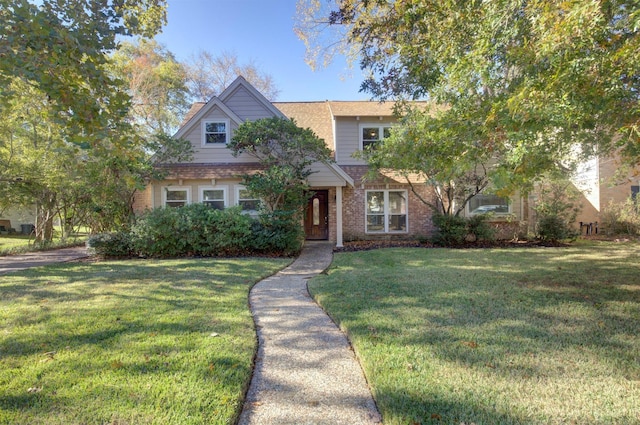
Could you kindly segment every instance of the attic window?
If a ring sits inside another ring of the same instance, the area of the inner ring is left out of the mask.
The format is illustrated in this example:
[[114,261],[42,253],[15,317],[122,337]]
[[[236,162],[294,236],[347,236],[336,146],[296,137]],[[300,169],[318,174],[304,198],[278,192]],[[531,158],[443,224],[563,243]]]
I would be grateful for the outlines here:
[[203,122],[203,145],[222,145],[228,142],[229,129],[229,125],[228,121],[222,120],[220,121],[207,121]]

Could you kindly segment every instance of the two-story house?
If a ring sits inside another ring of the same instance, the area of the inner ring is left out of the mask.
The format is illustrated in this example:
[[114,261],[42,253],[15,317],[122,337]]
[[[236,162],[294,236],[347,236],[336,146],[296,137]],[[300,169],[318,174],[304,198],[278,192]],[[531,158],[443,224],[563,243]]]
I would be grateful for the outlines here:
[[[246,120],[254,120],[273,116],[294,119],[298,126],[312,129],[327,145],[333,153],[333,161],[314,164],[308,182],[313,194],[307,206],[304,224],[307,239],[333,240],[339,248],[343,241],[365,239],[405,239],[432,235],[434,228],[431,220],[432,212],[414,193],[405,178],[391,174],[369,177],[367,162],[352,155],[383,139],[396,121],[392,111],[393,104],[362,101],[270,102],[240,76],[224,92],[205,103],[195,103],[175,136],[189,140],[195,150],[192,162],[166,165],[168,174],[165,180],[153,182],[137,196],[135,206],[136,211],[163,206],[179,206],[191,203],[205,203],[216,209],[239,205],[249,213],[255,213],[258,201],[252,198],[242,185],[242,175],[257,171],[259,166],[254,158],[245,154],[234,157],[227,145],[237,127]],[[466,215],[492,211],[496,217],[508,217],[510,224],[528,220],[535,200],[518,198],[507,200],[493,195],[478,195],[467,206]],[[434,200],[433,188],[414,180],[414,187],[422,199]],[[514,231],[512,226],[503,236],[514,236]]]
[[[304,225],[308,239],[330,240],[341,246],[344,240],[372,238],[404,238],[432,234],[431,211],[411,191],[406,181],[391,175],[368,178],[366,161],[352,157],[353,153],[384,138],[395,121],[391,105],[374,102],[341,102],[331,101],[309,102],[270,102],[240,76],[224,92],[205,103],[195,103],[175,136],[189,140],[195,149],[192,162],[167,165],[168,174],[165,180],[151,183],[136,199],[135,207],[137,211],[162,206],[179,206],[191,203],[205,203],[215,208],[239,205],[251,213],[256,207],[257,200],[251,198],[242,185],[241,175],[257,171],[259,165],[255,159],[245,154],[235,157],[227,147],[235,129],[246,120],[254,120],[273,116],[294,119],[299,127],[310,128],[332,149],[334,157],[332,162],[314,164],[308,182],[314,194],[309,201]],[[420,196],[429,198],[433,195],[427,185],[419,184]]]

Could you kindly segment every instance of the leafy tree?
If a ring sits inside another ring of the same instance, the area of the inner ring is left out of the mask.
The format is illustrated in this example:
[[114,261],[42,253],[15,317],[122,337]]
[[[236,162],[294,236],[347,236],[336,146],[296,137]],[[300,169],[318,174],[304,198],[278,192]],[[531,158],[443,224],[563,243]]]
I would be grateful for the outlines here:
[[70,142],[98,144],[106,138],[115,143],[114,133],[119,132],[121,122],[128,112],[129,98],[123,90],[122,82],[112,76],[105,65],[108,61],[108,53],[116,49],[119,36],[138,35],[148,37],[155,35],[166,21],[166,0],[123,0],[119,1],[103,0],[42,0],[35,4],[26,0],[0,0],[0,99],[5,102],[21,94],[8,90],[13,78],[17,78],[37,88],[46,95],[52,118],[64,124],[60,128]]
[[307,168],[316,161],[329,161],[330,151],[322,139],[318,138],[310,129],[303,129],[297,126],[294,121],[283,118],[274,117],[251,121],[246,121],[237,128],[229,147],[236,156],[242,153],[246,153],[258,159],[264,170],[255,174],[244,176],[247,189],[260,199],[267,213],[282,211],[294,216],[302,211],[306,203],[307,179],[312,172]]
[[127,82],[132,100],[131,113],[134,123],[141,127],[141,134],[146,137],[156,134],[171,134],[175,132],[189,106],[188,100],[187,77],[186,70],[165,47],[153,40],[140,39],[135,43],[123,42],[112,57],[116,74]]
[[241,75],[268,99],[272,101],[276,99],[279,93],[271,75],[261,72],[254,63],[240,64],[236,53],[224,52],[217,57],[207,51],[201,50],[198,54],[193,56],[186,65],[188,78],[188,84],[191,95],[194,99],[205,102],[215,95],[219,94],[234,81],[237,77]]
[[[532,181],[551,169],[571,169],[575,161],[598,154],[610,154],[618,149],[636,165],[640,156],[640,60],[640,13],[636,0],[614,0],[597,2],[520,0],[482,1],[430,0],[426,1],[338,0],[327,3],[314,0],[300,0],[299,9],[306,18],[298,30],[314,48],[313,39],[322,27],[339,28],[336,46],[346,46],[359,54],[361,67],[371,74],[361,87],[379,99],[413,99],[425,97],[447,109],[434,117],[423,118],[430,128],[428,134],[435,143],[454,137],[457,147],[450,150],[445,163],[470,167],[474,157],[467,154],[478,146],[491,152],[494,163],[489,175],[497,188],[509,192],[518,187],[530,188]],[[408,155],[404,162],[420,170]]]

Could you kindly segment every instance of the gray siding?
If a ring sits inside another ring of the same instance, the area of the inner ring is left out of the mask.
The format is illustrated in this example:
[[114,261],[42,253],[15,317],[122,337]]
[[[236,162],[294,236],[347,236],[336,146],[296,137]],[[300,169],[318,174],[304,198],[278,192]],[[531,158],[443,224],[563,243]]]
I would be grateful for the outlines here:
[[244,87],[240,86],[224,101],[225,105],[241,118],[244,120],[251,120],[251,121],[263,118],[272,117],[273,113],[270,111]]

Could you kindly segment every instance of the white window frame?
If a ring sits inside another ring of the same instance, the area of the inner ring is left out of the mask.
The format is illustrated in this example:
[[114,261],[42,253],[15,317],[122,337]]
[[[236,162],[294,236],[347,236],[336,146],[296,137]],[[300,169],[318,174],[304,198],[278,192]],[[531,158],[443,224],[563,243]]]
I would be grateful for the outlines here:
[[[235,189],[235,204],[236,206],[240,206],[240,191],[245,190],[247,190],[245,186],[239,185],[237,185]],[[258,216],[258,210],[243,210],[242,213],[247,214],[254,218]],[[243,198],[246,199],[261,201],[258,198]]]
[[227,208],[229,204],[228,199],[228,186],[213,186],[210,185],[206,186],[198,186],[199,200],[200,204],[205,202],[204,195],[204,191],[211,190],[219,190],[223,192],[223,199],[224,205],[223,209]]
[[379,138],[378,142],[385,140],[384,133],[385,128],[390,130],[394,125],[390,123],[363,123],[359,125],[359,148],[362,152],[365,148],[364,145],[363,130],[366,128],[374,128],[378,129]]
[[[512,204],[509,198],[501,197],[496,195],[490,194],[485,194],[481,193],[476,195],[470,199],[466,206],[466,212],[467,216],[472,216],[477,214],[472,214],[472,210],[471,205],[473,198],[480,196],[494,196],[498,198],[501,198],[507,201],[507,212],[486,211],[491,213],[496,216],[506,216],[512,214]],[[492,205],[490,204],[484,204],[487,205]]]
[[[392,234],[405,234],[409,232],[409,204],[408,191],[403,189],[371,189],[365,191],[364,204],[365,202],[364,218],[365,234],[383,234],[387,233]],[[383,207],[384,229],[380,231],[370,231],[368,228],[368,194],[371,192],[383,192]],[[390,219],[391,215],[398,215],[396,214],[391,214],[389,210],[389,192],[402,192],[405,200],[405,207],[406,209],[404,213],[405,219],[405,230],[390,230]]]
[[[185,191],[187,195],[185,205],[191,204],[191,186],[166,186],[162,188],[162,203],[163,207],[168,207],[167,200],[167,193],[175,191],[176,192],[181,191]],[[171,202],[173,201],[168,201]]]
[[[226,147],[229,142],[230,136],[230,119],[208,119],[202,121],[201,128],[202,138],[201,142],[203,147]],[[207,124],[211,124],[212,123],[221,123],[225,124],[225,130],[226,128],[225,137],[225,143],[207,143],[206,133],[206,128]]]

